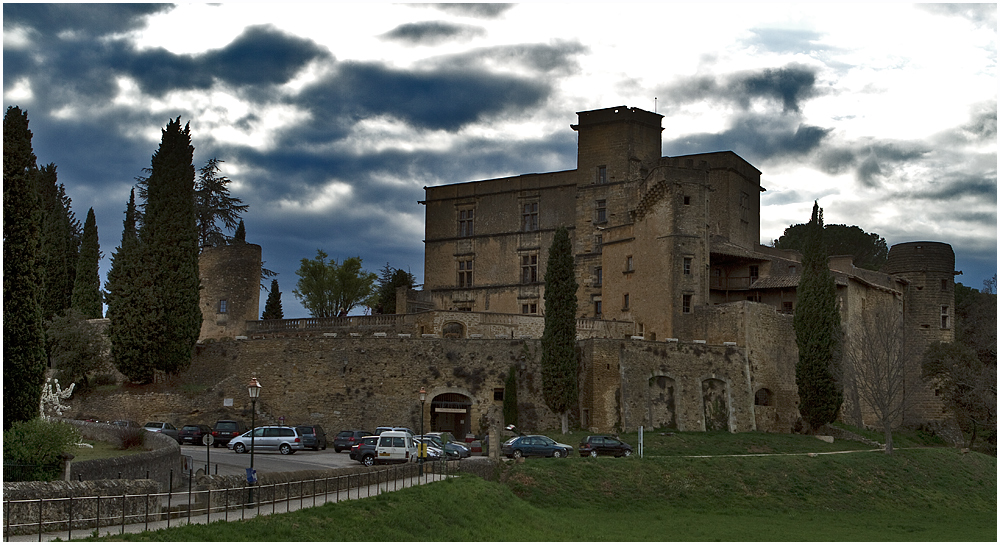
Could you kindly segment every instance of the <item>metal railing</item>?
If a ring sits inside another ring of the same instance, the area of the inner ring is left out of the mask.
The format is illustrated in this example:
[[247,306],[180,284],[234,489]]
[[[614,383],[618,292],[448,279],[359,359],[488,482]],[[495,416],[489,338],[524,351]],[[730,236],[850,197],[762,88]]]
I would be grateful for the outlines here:
[[252,321],[247,321],[246,325],[248,334],[269,332],[281,332],[307,330],[342,329],[347,329],[363,327],[383,327],[392,328],[401,325],[405,315],[385,314],[382,315],[333,317],[317,318],[279,319]]
[[120,533],[150,530],[150,523],[165,521],[165,527],[170,528],[172,520],[182,523],[207,523],[220,520],[244,520],[249,512],[250,516],[290,511],[348,499],[358,499],[427,482],[434,475],[448,476],[457,470],[458,464],[446,461],[428,461],[423,466],[423,472],[416,463],[397,464],[359,473],[259,485],[202,490],[194,490],[189,479],[188,491],[156,493],[11,500],[3,499],[4,541],[9,541],[12,535],[29,535],[36,532],[41,542],[45,533],[65,533],[67,541],[73,539],[73,530],[99,533],[103,530]]

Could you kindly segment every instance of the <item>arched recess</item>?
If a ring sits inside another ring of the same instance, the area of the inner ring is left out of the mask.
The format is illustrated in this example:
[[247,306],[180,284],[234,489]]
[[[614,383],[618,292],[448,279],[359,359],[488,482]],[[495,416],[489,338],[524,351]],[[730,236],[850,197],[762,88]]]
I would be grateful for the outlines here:
[[430,423],[426,431],[450,432],[459,440],[464,440],[466,434],[472,432],[472,398],[467,392],[463,393],[454,390],[437,393],[430,397]]
[[727,382],[713,377],[702,380],[701,384],[702,390],[703,412],[705,431],[730,431],[729,420],[729,400]]
[[762,387],[755,392],[754,403],[755,406],[774,406],[774,395],[772,391],[766,388]]
[[653,375],[648,382],[648,412],[649,424],[653,429],[662,428],[677,429],[676,404],[676,381],[671,377],[664,375]]
[[461,339],[465,337],[465,326],[459,322],[446,322],[442,328],[442,338]]

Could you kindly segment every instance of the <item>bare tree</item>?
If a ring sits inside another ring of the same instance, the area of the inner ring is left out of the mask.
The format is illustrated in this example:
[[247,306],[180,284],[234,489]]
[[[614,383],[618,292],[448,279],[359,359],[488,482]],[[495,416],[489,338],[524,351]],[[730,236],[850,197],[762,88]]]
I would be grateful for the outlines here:
[[907,363],[917,356],[911,347],[913,343],[908,341],[904,324],[901,300],[881,301],[862,311],[862,315],[848,333],[848,341],[845,348],[847,381],[852,385],[861,404],[860,413],[873,415],[875,421],[881,424],[884,433],[886,454],[891,455],[893,450],[892,427],[901,421],[910,401],[907,397],[908,382]]

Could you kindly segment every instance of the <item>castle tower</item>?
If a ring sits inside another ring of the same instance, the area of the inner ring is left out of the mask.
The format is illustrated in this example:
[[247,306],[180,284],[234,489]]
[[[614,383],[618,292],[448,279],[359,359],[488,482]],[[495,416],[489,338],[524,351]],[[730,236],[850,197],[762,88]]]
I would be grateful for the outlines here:
[[579,123],[570,127],[578,133],[578,157],[577,170],[580,174],[578,185],[602,184],[632,180],[640,177],[640,168],[648,168],[660,159],[661,153],[661,115],[635,108],[621,106],[596,110],[577,112]]
[[260,281],[262,248],[255,244],[238,243],[230,245],[202,249],[199,261],[201,285],[200,306],[202,314],[202,325],[199,340],[229,338],[245,334],[247,321],[258,320],[259,314]]
[[909,422],[943,418],[942,403],[935,394],[933,386],[925,384],[920,377],[920,359],[927,346],[933,342],[954,342],[954,275],[955,259],[953,249],[948,243],[922,241],[898,244],[891,247],[883,271],[902,278],[908,282],[904,298],[904,318],[914,349],[914,356],[908,376],[908,383],[916,386],[910,394],[915,407],[905,418]]

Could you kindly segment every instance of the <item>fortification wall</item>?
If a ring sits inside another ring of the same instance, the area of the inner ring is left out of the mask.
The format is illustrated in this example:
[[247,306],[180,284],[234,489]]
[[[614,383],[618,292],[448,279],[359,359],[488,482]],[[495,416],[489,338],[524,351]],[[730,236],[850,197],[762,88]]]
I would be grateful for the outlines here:
[[254,244],[236,243],[229,245],[203,249],[199,259],[199,272],[202,289],[200,296],[200,307],[203,319],[199,339],[223,339],[245,334],[247,320],[257,320],[259,309],[261,260],[261,246]]

